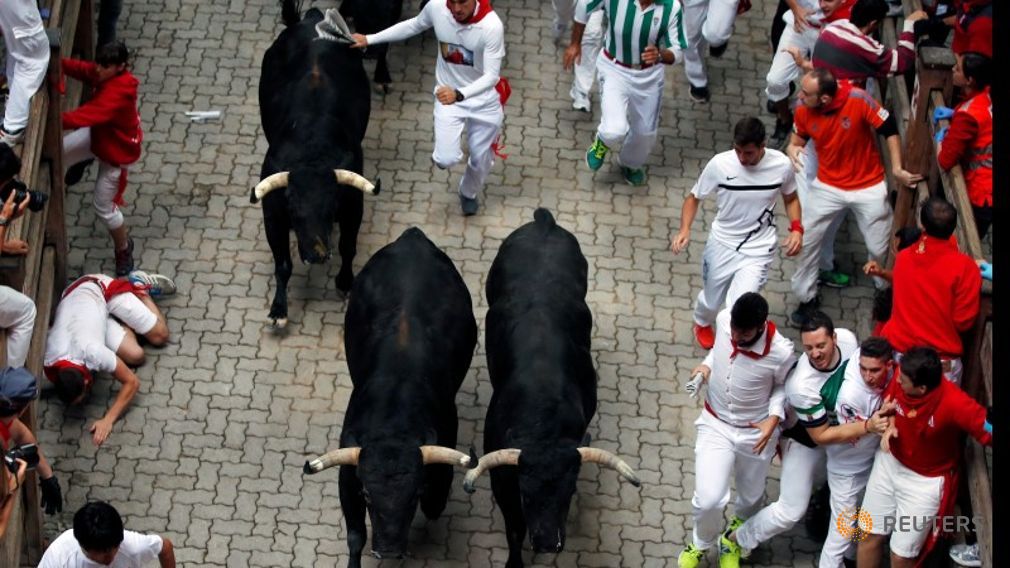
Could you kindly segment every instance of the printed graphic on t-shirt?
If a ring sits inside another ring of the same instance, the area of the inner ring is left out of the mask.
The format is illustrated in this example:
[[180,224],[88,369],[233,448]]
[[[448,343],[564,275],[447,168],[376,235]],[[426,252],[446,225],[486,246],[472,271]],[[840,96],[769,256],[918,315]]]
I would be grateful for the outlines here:
[[440,42],[440,52],[443,60],[449,63],[470,66],[474,66],[474,52],[461,45],[452,43]]

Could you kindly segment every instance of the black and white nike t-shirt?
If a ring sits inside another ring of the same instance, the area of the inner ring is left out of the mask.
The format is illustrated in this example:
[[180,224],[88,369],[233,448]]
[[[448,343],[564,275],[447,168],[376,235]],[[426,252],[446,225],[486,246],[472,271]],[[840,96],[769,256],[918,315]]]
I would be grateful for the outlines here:
[[773,149],[766,149],[761,161],[756,166],[745,166],[740,163],[735,151],[731,150],[716,155],[709,161],[691,192],[696,197],[702,200],[714,194],[716,198],[717,212],[709,237],[734,250],[751,255],[764,255],[774,250],[778,241],[774,221],[774,206],[779,196],[792,194],[797,190],[791,162],[785,154]]

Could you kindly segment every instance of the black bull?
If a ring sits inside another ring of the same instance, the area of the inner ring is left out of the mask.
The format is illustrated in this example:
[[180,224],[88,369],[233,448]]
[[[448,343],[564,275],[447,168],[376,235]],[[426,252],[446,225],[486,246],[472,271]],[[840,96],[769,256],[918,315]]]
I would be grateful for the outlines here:
[[521,547],[528,529],[535,552],[560,552],[565,542],[565,523],[581,463],[592,461],[615,469],[633,484],[640,485],[631,467],[605,450],[582,446],[597,405],[597,378],[590,350],[592,315],[585,301],[587,289],[587,263],[573,234],[558,226],[548,210],[537,209],[533,221],[515,230],[503,243],[491,267],[486,289],[489,308],[486,321],[486,349],[493,394],[485,421],[484,446],[485,456],[466,476],[465,489],[471,491],[478,476],[489,468],[494,497],[504,516],[509,550],[508,567],[522,567]]
[[370,91],[360,52],[335,42],[317,39],[315,25],[324,17],[318,9],[311,9],[301,20],[295,0],[284,0],[282,9],[285,28],[264,55],[259,88],[259,100],[262,124],[269,147],[261,171],[261,182],[253,189],[252,202],[262,199],[265,230],[275,263],[276,290],[269,316],[275,324],[284,325],[288,315],[287,286],[292,270],[288,232],[295,230],[299,255],[305,263],[323,263],[330,257],[330,236],[335,219],[340,227],[339,249],[342,266],[335,282],[339,291],[348,292],[353,284],[352,262],[356,252],[356,242],[363,214],[363,192],[377,194],[380,188],[362,177],[363,155],[361,143],[366,131],[370,109]]
[[467,466],[470,457],[455,450],[457,434],[456,394],[467,373],[477,341],[477,330],[469,291],[451,260],[416,227],[406,230],[398,240],[377,252],[361,271],[351,294],[345,321],[345,348],[353,387],[340,438],[340,449],[305,464],[306,474],[334,465],[342,465],[339,476],[340,501],[347,527],[351,566],[358,566],[366,540],[365,511],[369,511],[373,533],[373,555],[383,558],[403,557],[410,525],[418,504],[429,519],[438,518],[446,505],[455,465]]

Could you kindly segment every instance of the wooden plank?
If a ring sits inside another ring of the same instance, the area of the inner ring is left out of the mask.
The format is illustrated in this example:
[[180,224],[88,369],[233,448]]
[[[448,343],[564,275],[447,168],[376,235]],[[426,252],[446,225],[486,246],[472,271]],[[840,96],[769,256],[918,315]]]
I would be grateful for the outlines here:
[[979,546],[979,553],[983,567],[989,568],[993,567],[993,544],[992,523],[993,515],[991,486],[983,447],[973,439],[969,439],[965,452],[966,467],[965,472],[967,476],[975,525],[976,536]]
[[20,565],[20,560],[24,535],[23,522],[23,516],[24,508],[21,497],[21,491],[19,490],[17,495],[12,496],[15,501],[5,535],[0,540],[0,566],[11,567]]
[[935,161],[935,155],[930,152],[933,146],[933,142],[930,136],[931,116],[929,109],[930,96],[933,91],[938,90],[942,92],[945,100],[950,100],[953,88],[951,72],[954,62],[949,50],[929,47],[925,47],[919,50],[915,89],[912,96],[910,117],[904,150],[904,166],[906,170],[918,173],[929,171],[930,161]]
[[55,279],[62,284],[65,280],[68,250],[65,214],[65,203],[66,195],[64,182],[62,111],[62,97],[57,87],[62,73],[61,54],[63,49],[60,36],[56,35],[51,42],[51,55],[47,83],[50,94],[48,122],[45,132],[44,150],[50,181],[48,185],[50,192],[50,198],[47,208],[46,222],[44,228],[44,239],[47,244],[53,245],[55,257]]

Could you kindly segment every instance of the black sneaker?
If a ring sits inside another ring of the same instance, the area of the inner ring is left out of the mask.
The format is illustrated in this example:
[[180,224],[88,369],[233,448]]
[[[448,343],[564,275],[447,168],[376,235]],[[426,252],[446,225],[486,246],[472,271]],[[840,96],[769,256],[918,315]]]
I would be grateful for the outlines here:
[[91,163],[93,163],[94,159],[88,159],[71,166],[66,171],[64,182],[67,187],[72,186],[80,182]]
[[131,237],[128,240],[128,245],[126,249],[115,251],[116,277],[127,276],[127,275],[134,270],[134,261],[133,257],[134,243]]
[[800,328],[810,319],[812,312],[816,311],[820,305],[820,297],[816,297],[808,302],[801,303],[795,311],[791,314],[790,321],[793,327]]
[[768,146],[774,149],[781,149],[790,138],[792,130],[792,124],[787,122],[776,120],[776,123],[774,132],[770,138]]
[[711,45],[709,47],[709,53],[712,57],[716,58],[720,58],[726,51],[728,47],[729,41],[719,46]]
[[710,92],[707,86],[701,87],[695,87],[694,85],[690,85],[689,93],[691,98],[698,103],[708,103],[710,99]]

